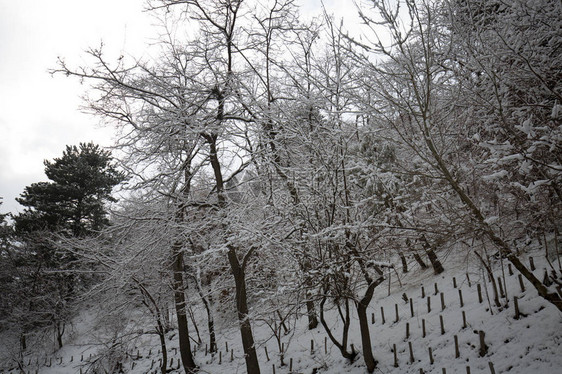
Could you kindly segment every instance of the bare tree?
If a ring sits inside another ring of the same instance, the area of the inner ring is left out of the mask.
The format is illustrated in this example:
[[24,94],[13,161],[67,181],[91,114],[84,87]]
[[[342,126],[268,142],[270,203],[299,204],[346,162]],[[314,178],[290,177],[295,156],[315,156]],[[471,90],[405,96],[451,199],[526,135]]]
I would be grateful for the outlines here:
[[[397,7],[391,8],[384,3],[374,2],[373,12],[361,12],[362,18],[376,36],[379,31],[374,24],[379,21],[385,25],[391,41],[380,39],[369,45],[361,44],[373,58],[378,57],[382,62],[378,65],[367,62],[367,58],[362,59],[372,78],[368,83],[376,94],[379,102],[372,101],[369,106],[372,115],[381,119],[381,125],[392,128],[399,140],[403,142],[439,183],[453,193],[456,198],[447,200],[448,204],[459,204],[465,213],[465,225],[472,227],[471,232],[481,234],[496,247],[533,285],[540,295],[562,310],[561,296],[544,286],[524,264],[509,243],[509,238],[503,236],[507,232],[498,226],[491,211],[485,210],[487,197],[470,188],[477,177],[486,182],[486,176],[482,173],[483,165],[490,161],[486,152],[470,147],[470,140],[465,138],[463,134],[471,134],[470,129],[474,118],[482,119],[481,127],[490,129],[485,117],[471,117],[471,108],[465,111],[463,103],[458,101],[465,96],[466,75],[458,75],[465,62],[456,59],[459,55],[454,33],[449,32],[447,27],[451,27],[449,14],[441,18],[440,5],[427,1],[406,1],[406,10],[402,14]],[[475,69],[470,74],[479,75],[479,70]]]

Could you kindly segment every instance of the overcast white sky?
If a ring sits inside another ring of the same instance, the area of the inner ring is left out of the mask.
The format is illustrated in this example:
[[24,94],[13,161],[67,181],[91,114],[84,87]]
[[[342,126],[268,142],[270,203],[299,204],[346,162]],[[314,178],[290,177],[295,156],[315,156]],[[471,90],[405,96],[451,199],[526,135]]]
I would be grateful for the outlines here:
[[109,129],[97,129],[97,118],[79,112],[81,87],[77,81],[60,76],[51,77],[47,71],[55,67],[58,55],[77,61],[88,46],[97,46],[102,39],[112,48],[121,48],[127,50],[139,50],[147,34],[151,19],[143,13],[142,0],[0,0],[0,197],[3,197],[2,212],[23,210],[14,199],[22,192],[25,186],[38,181],[45,180],[43,160],[59,157],[67,144],[91,141],[104,145],[112,143]]
[[[61,156],[65,146],[91,141],[106,146],[112,143],[111,129],[97,127],[98,119],[80,112],[80,96],[84,88],[76,80],[48,74],[48,70],[56,67],[57,56],[79,63],[84,50],[91,46],[98,46],[102,40],[109,50],[122,51],[137,56],[143,51],[143,47],[155,34],[151,31],[152,18],[143,11],[144,0],[0,0],[0,196],[3,202],[0,211],[16,213],[24,209],[14,200],[28,184],[45,180],[43,160]],[[353,12],[352,0],[326,0],[327,7],[338,17]],[[308,11],[319,6],[320,0],[300,0]]]

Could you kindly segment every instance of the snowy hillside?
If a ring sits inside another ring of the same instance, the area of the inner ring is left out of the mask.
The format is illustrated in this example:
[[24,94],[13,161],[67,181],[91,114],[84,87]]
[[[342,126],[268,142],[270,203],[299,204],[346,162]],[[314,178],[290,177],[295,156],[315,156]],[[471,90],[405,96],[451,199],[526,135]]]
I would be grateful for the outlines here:
[[[378,287],[369,311],[370,325],[375,356],[378,361],[376,372],[383,373],[543,373],[556,373],[562,366],[562,318],[556,308],[546,302],[523,280],[525,291],[521,289],[518,274],[509,275],[509,267],[504,268],[509,305],[501,310],[490,306],[492,297],[490,284],[475,265],[459,258],[450,257],[444,264],[447,271],[437,276],[429,269],[401,274],[392,273],[390,290],[387,281]],[[321,326],[309,332],[305,319],[302,318],[281,337],[284,352],[282,364],[278,345],[266,324],[255,321],[255,336],[262,373],[365,373],[365,368],[360,353],[352,364],[343,358],[329,340]],[[89,372],[108,347],[96,342],[96,337],[104,334],[94,329],[94,315],[84,312],[74,324],[73,342],[51,356],[29,356],[23,360],[28,364],[21,370],[12,366],[9,361],[3,362],[0,373],[31,373],[54,374]],[[195,359],[202,373],[246,373],[237,326],[226,327],[217,333],[219,353],[212,355],[206,352],[205,342],[195,346]],[[129,351],[122,357],[123,371],[127,373],[159,373],[158,362],[161,358],[157,336],[145,334],[128,342]],[[168,336],[168,356],[170,372],[181,373],[176,332],[172,331]],[[357,352],[361,351],[358,324],[353,318],[349,340]],[[535,275],[542,274],[544,266],[539,253],[534,253]],[[518,299],[520,317],[515,319],[514,296]],[[484,332],[484,356],[481,355],[480,331]],[[335,323],[335,315],[327,314],[327,323]],[[494,273],[501,277],[501,269],[496,266]],[[478,287],[481,287],[482,302],[479,302]],[[135,313],[131,313],[131,322],[135,321]],[[204,331],[200,331],[202,337],[206,336]]]

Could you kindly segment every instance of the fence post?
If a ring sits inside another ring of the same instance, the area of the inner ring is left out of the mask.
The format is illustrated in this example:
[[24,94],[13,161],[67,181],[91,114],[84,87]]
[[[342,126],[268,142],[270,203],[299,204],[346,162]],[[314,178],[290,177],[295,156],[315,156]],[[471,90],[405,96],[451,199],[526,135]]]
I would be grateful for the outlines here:
[[486,344],[485,343],[485,332],[481,330],[478,331],[479,337],[480,348],[479,353],[481,357],[485,356],[488,350],[488,348]]
[[455,358],[459,358],[460,356],[459,345],[458,340],[458,336],[456,335],[454,335],[455,351]]
[[520,314],[518,302],[518,297],[516,296],[514,296],[514,304],[515,314],[514,318],[517,319],[521,318],[520,317]]
[[430,363],[432,365],[434,364],[434,360],[432,352],[432,348],[430,347],[428,347],[428,351],[429,355]]
[[479,282],[477,285],[477,290],[479,303],[482,303],[483,302],[481,286]]

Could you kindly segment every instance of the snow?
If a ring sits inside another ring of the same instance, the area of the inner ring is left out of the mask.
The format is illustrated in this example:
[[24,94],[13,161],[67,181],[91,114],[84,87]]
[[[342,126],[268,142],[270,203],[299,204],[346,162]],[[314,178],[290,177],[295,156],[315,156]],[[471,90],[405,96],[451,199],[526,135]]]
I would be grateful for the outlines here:
[[[377,288],[369,309],[369,321],[373,312],[376,320],[370,327],[375,357],[379,362],[375,373],[419,373],[421,368],[426,373],[441,373],[444,367],[448,373],[466,373],[466,367],[470,367],[472,373],[490,373],[490,362],[497,373],[557,373],[562,365],[562,315],[556,308],[539,297],[534,289],[524,280],[525,290],[521,291],[517,272],[509,276],[507,264],[504,265],[509,306],[501,310],[488,304],[487,293],[491,294],[489,280],[483,276],[477,264],[463,253],[452,252],[444,258],[445,273],[435,276],[432,269],[420,270],[412,261],[409,273],[404,274],[397,268],[400,280],[392,274],[389,296],[387,281]],[[292,359],[293,373],[312,373],[314,369],[323,374],[360,374],[367,373],[360,353],[353,364],[342,358],[337,348],[332,345],[321,326],[310,332],[304,317],[290,326],[290,332],[282,337],[285,348],[284,366],[280,366],[280,358],[276,340],[272,337],[270,328],[263,322],[254,321],[253,327],[262,373],[280,373],[289,373],[289,366]],[[84,311],[74,323],[73,340],[62,349],[46,359],[52,362],[51,368],[44,365],[45,357],[39,358],[39,365],[35,365],[36,358],[31,356],[23,362],[32,361],[28,372],[46,374],[80,373],[81,364],[85,372],[86,364],[80,361],[82,355],[85,360],[102,348],[93,337],[99,335],[94,314]],[[240,338],[236,323],[223,324],[217,336],[220,355],[205,355],[205,345],[195,346],[195,360],[203,373],[246,373]],[[130,355],[123,361],[125,373],[150,373],[157,369],[159,343],[156,335],[145,334],[130,341]],[[173,330],[168,336],[169,360],[173,359],[173,373],[184,372],[176,370],[179,358],[177,333]],[[357,319],[354,314],[349,341],[360,352],[361,343]],[[535,273],[540,279],[547,264],[542,253],[534,252],[525,256],[533,256],[537,267]],[[484,357],[480,357],[478,331],[484,331],[488,352]],[[203,308],[195,307],[195,314],[199,321],[200,336],[205,339]],[[519,308],[525,317],[514,319],[513,296],[518,296]],[[336,313],[328,312],[327,318],[329,325],[338,326]],[[404,293],[413,301],[414,317],[410,315],[410,305],[401,298]],[[395,343],[397,350],[398,367],[394,368],[394,359],[392,348]],[[482,286],[483,302],[478,302],[477,283]],[[455,358],[455,335],[458,339],[460,358]],[[413,347],[414,363],[409,363],[409,342]],[[444,320],[445,334],[440,334],[440,316]],[[428,350],[431,346],[435,363],[430,363]],[[495,276],[501,276],[499,260],[495,268]],[[0,369],[0,373],[20,373],[14,370]],[[463,327],[462,311],[466,314],[467,327]],[[132,322],[141,318],[132,312],[130,317]],[[384,308],[386,322],[382,323],[381,308]],[[409,324],[410,337],[406,339],[406,324]],[[426,326],[426,336],[422,337],[423,320]],[[445,309],[441,309],[441,292],[445,302]],[[399,320],[395,321],[395,307],[398,308]],[[464,305],[460,305],[459,290],[462,294]],[[423,285],[426,297],[420,294]],[[428,312],[428,298],[432,309]],[[311,353],[311,340],[315,349]],[[457,288],[452,284],[455,277]],[[265,351],[267,346],[269,361]]]
[[487,181],[491,181],[493,180],[502,178],[509,175],[508,171],[504,170],[501,170],[492,174],[483,176],[483,180]]

